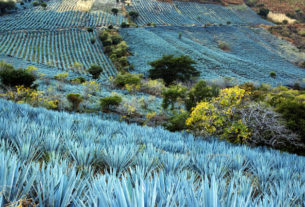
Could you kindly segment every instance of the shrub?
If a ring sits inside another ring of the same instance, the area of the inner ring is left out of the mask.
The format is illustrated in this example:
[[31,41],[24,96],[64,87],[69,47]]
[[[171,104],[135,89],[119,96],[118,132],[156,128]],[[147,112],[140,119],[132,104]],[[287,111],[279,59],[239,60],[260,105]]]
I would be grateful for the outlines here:
[[131,11],[128,13],[129,15],[132,19],[133,20],[135,20],[139,15],[139,13],[135,11]]
[[32,3],[34,7],[39,6],[39,2],[35,1]]
[[229,51],[230,49],[229,45],[225,42],[221,41],[218,42],[218,47],[223,50],[225,51]]
[[286,100],[282,100],[280,104],[276,107],[277,112],[279,112],[283,117],[286,121],[288,128],[295,132],[299,134],[302,139],[302,141],[305,145],[305,103],[299,102],[295,100],[290,100],[284,99]]
[[110,108],[118,106],[122,101],[122,98],[120,96],[114,95],[116,96],[112,96],[101,98],[100,100],[100,104],[102,108],[102,110],[106,111],[112,109]]
[[117,8],[112,8],[111,11],[114,15],[117,15],[119,11]]
[[185,125],[187,119],[189,115],[187,112],[183,111],[179,113],[175,112],[174,111],[174,115],[170,117],[168,121],[165,125],[165,128],[170,131],[174,132],[175,131],[180,131],[185,130],[187,129],[186,124]]
[[83,100],[83,99],[80,94],[76,93],[69,93],[67,96],[68,101],[72,104],[72,107],[73,111],[79,110],[78,109],[80,104]]
[[129,26],[129,24],[125,22],[122,22],[121,25],[122,28],[128,28]]
[[80,84],[86,82],[86,79],[80,76],[80,77],[75,78],[71,81],[74,83]]
[[155,95],[160,96],[165,86],[162,80],[160,79],[155,79],[157,80],[153,80],[143,81],[142,85],[143,91],[145,91],[147,93]]
[[175,81],[188,81],[195,77],[198,77],[200,74],[200,72],[196,70],[192,65],[197,63],[190,58],[191,57],[185,56],[175,57],[172,55],[167,55],[155,61],[149,63],[152,67],[153,68],[149,70],[149,77],[153,79],[163,79],[166,85],[168,85],[174,82]]
[[0,1],[0,9],[1,13],[5,13],[6,9],[12,9],[16,8],[16,3],[14,1],[10,0],[8,1]]
[[187,94],[186,98],[185,99],[185,106],[188,111],[191,111],[192,108],[196,106],[196,104],[202,101],[207,101],[209,100],[213,97],[215,97],[219,95],[219,88],[213,85],[212,87],[207,85],[207,84],[204,80],[200,80]]
[[90,81],[86,81],[82,83],[83,87],[84,94],[85,98],[89,97],[91,95],[96,95],[96,92],[100,90],[100,84],[94,80]]
[[93,37],[92,36],[90,40],[92,45],[93,44],[96,42],[96,39]]
[[34,85],[33,84],[36,79],[36,77],[32,73],[22,69],[14,69],[14,67],[10,65],[3,63],[1,63],[0,70],[0,78],[3,85],[12,87],[15,86],[22,85],[28,88],[29,87],[34,87]]
[[91,65],[91,66],[88,70],[88,72],[92,75],[93,79],[98,79],[100,75],[103,71],[103,70],[100,66],[96,65]]
[[122,40],[122,37],[120,35],[116,34],[112,36],[111,37],[112,43],[115,45],[119,44]]
[[276,78],[276,73],[274,72],[270,72],[270,77],[272,78]]
[[268,18],[267,17],[269,13],[269,9],[264,8],[260,8],[259,12],[257,13],[264,18]]
[[67,72],[63,73],[60,73],[54,76],[54,77],[56,80],[63,81],[68,77],[69,73]]
[[87,30],[88,32],[92,33],[93,32],[93,28],[92,27],[88,27]]
[[288,19],[287,21],[286,19],[281,22],[286,25],[287,23],[288,25]]
[[128,66],[129,62],[128,64],[128,60],[127,57],[123,56],[125,57],[121,57],[119,58],[119,62],[124,68],[124,66]]
[[171,110],[173,110],[178,99],[179,99],[183,100],[185,96],[186,92],[187,89],[179,85],[173,85],[163,91],[162,90],[162,95],[163,99],[162,106],[165,110],[166,109],[170,106],[171,106]]
[[305,61],[303,63],[302,61],[299,65],[301,66],[299,67],[305,68]]
[[114,80],[114,84],[118,87],[125,87],[126,84],[133,85],[140,85],[141,81],[141,77],[140,74],[135,74],[125,73],[123,74],[121,73],[117,75]]
[[302,143],[301,142],[293,131],[288,129],[283,123],[282,118],[279,113],[274,112],[271,108],[259,103],[255,103],[241,109],[237,113],[241,114],[241,118],[247,125],[251,131],[251,139],[247,139],[246,142],[248,145],[255,146],[267,146],[279,149],[285,149],[289,145],[295,148],[301,147]]
[[193,130],[194,133],[201,136],[206,136],[215,135],[227,140],[233,143],[245,143],[248,138],[250,137],[251,133],[246,125],[235,112],[237,108],[241,108],[242,107],[247,96],[247,94],[245,90],[235,86],[234,88],[221,89],[219,96],[212,99],[209,102],[205,101],[198,103],[191,113],[189,117],[186,122],[189,129]]
[[39,5],[45,9],[47,7],[47,3],[45,2],[43,2]]
[[103,42],[109,38],[109,33],[107,31],[103,31],[99,33],[99,39]]
[[103,41],[102,42],[102,43],[104,47],[109,46],[113,45],[112,44],[112,40],[109,38]]
[[108,28],[109,29],[113,29],[113,25],[109,25]]

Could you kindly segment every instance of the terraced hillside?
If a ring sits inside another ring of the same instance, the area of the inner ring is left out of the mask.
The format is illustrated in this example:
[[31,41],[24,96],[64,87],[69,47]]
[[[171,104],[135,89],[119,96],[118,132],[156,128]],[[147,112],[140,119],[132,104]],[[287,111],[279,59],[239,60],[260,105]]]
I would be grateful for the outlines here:
[[0,53],[10,56],[17,57],[30,62],[39,63],[55,67],[64,70],[76,70],[74,67],[75,63],[81,63],[83,67],[77,72],[86,73],[86,69],[90,67],[93,64],[101,65],[104,69],[106,75],[114,75],[116,70],[109,59],[103,54],[102,46],[98,41],[94,44],[91,43],[91,38],[97,38],[97,34],[87,32],[87,30],[77,29],[71,29],[67,30],[41,31],[6,32],[0,33],[0,38],[1,42]]
[[136,19],[136,23],[143,25],[150,23],[154,23],[158,25],[172,25],[176,26],[181,25],[193,25],[216,24],[227,24],[228,21],[233,24],[244,25],[271,24],[270,23],[262,19],[255,14],[251,9],[244,5],[231,6],[227,7],[215,4],[205,4],[190,2],[186,2],[174,1],[171,3],[164,2],[160,2],[155,0],[138,0],[132,1],[132,5],[126,7],[128,11],[136,10],[139,14],[139,18]]
[[[293,146],[298,148],[291,152],[295,153],[302,149],[302,128],[291,129],[291,125],[304,122],[302,115],[305,97],[300,84],[295,84],[296,88],[260,86],[248,84],[226,88],[199,81],[191,86],[183,85],[168,86],[161,81],[148,79],[139,74],[124,73],[134,65],[133,72],[147,74],[150,62],[166,54],[188,55],[197,63],[195,67],[201,72],[201,79],[210,81],[225,78],[234,79],[238,82],[268,83],[274,86],[278,85],[300,83],[305,77],[305,70],[293,64],[305,60],[305,56],[289,43],[272,35],[260,25],[274,25],[260,17],[246,5],[203,4],[196,2],[142,0],[126,1],[125,9],[123,3],[112,0],[48,0],[46,10],[39,6],[19,7],[17,13],[0,16],[0,59],[15,66],[16,68],[1,62],[1,70],[12,76],[19,73],[32,81],[29,88],[17,85],[5,85],[1,76],[0,96],[13,102],[0,98],[0,207],[18,206],[91,207],[184,207],[301,207],[305,206],[305,157],[283,152]],[[138,11],[139,15],[129,27],[117,29],[124,22],[130,22],[132,18],[124,18],[125,11]],[[116,79],[117,70],[111,60],[121,60],[124,64],[128,56],[129,62]],[[163,128],[167,124],[176,124],[179,132],[173,133]],[[115,27],[104,33],[103,41],[99,40],[98,33],[111,25]],[[102,70],[98,68],[90,76],[87,69],[94,64],[101,66]],[[282,152],[263,147],[284,146]],[[117,16],[111,13],[111,7],[119,9]],[[186,106],[186,100],[192,103],[190,111]],[[127,124],[130,120],[144,125]],[[278,105],[282,106],[285,114],[277,109]],[[239,0],[223,0],[223,2],[239,2]],[[97,80],[93,80],[96,71],[97,75]],[[124,52],[128,55],[117,55]]]
[[[126,20],[121,14],[115,15],[101,10],[90,12],[92,6],[95,1],[67,0],[60,1],[59,0],[49,1],[46,10],[39,6],[24,10],[20,10],[16,13],[0,17],[0,54],[17,58],[34,63],[42,64],[66,71],[70,70],[82,74],[86,74],[89,67],[94,64],[100,65],[104,71],[104,77],[107,78],[116,74],[116,70],[109,58],[103,52],[102,46],[100,42],[94,40],[98,39],[96,30],[92,33],[87,32],[88,27],[94,28],[112,25],[119,25]],[[95,43],[91,42],[93,38]]]
[[[241,82],[251,81],[259,83],[265,82],[274,85],[291,83],[305,77],[305,71],[290,63],[289,61],[297,61],[305,56],[299,56],[294,53],[287,53],[288,43],[280,40],[270,34],[263,29],[234,26],[214,26],[210,27],[150,27],[144,28],[122,29],[121,33],[130,46],[134,56],[130,57],[131,63],[135,65],[135,69],[139,72],[145,72],[150,68],[147,63],[161,57],[164,54],[190,55],[197,63],[196,67],[201,73],[201,78],[209,80],[212,79],[218,79],[222,77],[232,77]],[[228,43],[229,51],[222,50],[218,45],[222,42]],[[278,76],[276,79],[271,79],[269,75],[274,70]],[[179,40],[179,34],[183,35]]]
[[78,2],[86,2],[81,0],[53,0],[48,2],[48,6],[46,10],[39,6],[24,10],[12,15],[6,15],[1,17],[0,26],[0,31],[25,30],[50,30],[66,28],[91,27],[98,27],[111,25],[120,25],[126,19],[121,15],[114,15],[101,11],[89,12],[90,8],[88,8],[84,11]]

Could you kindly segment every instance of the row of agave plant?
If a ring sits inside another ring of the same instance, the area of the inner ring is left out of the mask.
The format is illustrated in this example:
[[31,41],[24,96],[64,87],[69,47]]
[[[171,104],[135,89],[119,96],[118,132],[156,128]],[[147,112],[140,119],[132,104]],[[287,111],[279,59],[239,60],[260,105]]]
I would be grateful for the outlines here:
[[63,206],[213,206],[305,206],[305,159],[299,156],[262,148],[251,149],[244,146],[234,146],[214,139],[206,140],[195,138],[187,133],[171,133],[161,128],[155,128],[143,127],[110,120],[103,120],[95,115],[73,114],[62,112],[56,112],[1,100],[0,102],[0,206],[12,205]]

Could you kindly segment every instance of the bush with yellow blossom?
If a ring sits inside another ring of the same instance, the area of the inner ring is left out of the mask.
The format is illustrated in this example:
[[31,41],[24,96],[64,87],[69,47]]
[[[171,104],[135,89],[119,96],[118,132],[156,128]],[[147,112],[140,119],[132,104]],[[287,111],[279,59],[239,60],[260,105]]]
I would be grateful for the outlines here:
[[212,135],[216,135],[229,141],[235,143],[243,143],[250,137],[251,133],[246,124],[240,118],[239,114],[235,112],[237,108],[244,107],[245,102],[247,99],[248,94],[245,90],[237,86],[230,88],[222,89],[218,97],[212,98],[210,102],[205,101],[201,102],[194,108],[186,122],[187,127],[192,130],[198,135],[205,136]]

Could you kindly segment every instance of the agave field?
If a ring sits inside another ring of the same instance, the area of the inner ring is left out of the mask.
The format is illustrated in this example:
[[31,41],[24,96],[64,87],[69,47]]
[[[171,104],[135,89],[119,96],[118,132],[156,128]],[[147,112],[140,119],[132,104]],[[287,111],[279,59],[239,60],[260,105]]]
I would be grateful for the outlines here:
[[90,42],[92,38],[96,38],[97,34],[95,33],[89,33],[85,30],[79,29],[72,29],[70,30],[51,31],[5,32],[0,34],[0,40],[1,44],[0,49],[0,53],[9,56],[20,58],[28,61],[52,66],[64,70],[77,70],[72,66],[76,63],[82,64],[82,67],[77,72],[82,73],[86,73],[85,69],[89,68],[92,64],[97,64],[103,67],[106,77],[116,74],[116,70],[109,59],[103,54],[102,46],[98,41],[93,44]]
[[11,203],[26,202],[39,203],[39,206],[188,206],[208,206],[212,207],[225,206],[275,206],[303,206],[305,198],[305,179],[304,172],[305,158],[262,148],[251,149],[243,146],[233,146],[223,142],[198,140],[186,133],[171,133],[160,128],[142,127],[109,120],[104,120],[92,115],[83,115],[49,111],[45,109],[36,108],[1,100],[0,105],[1,118],[0,123],[0,184],[2,193],[0,197],[1,206]]
[[172,25],[176,26],[181,25],[193,25],[216,24],[226,24],[229,22],[233,24],[244,25],[271,24],[264,20],[259,17],[249,8],[243,5],[239,6],[235,6],[225,7],[218,5],[209,4],[205,4],[190,2],[185,2],[173,1],[173,3],[169,3],[152,0],[136,0],[132,2],[131,6],[127,7],[127,10],[131,11],[134,10],[139,13],[139,18],[136,19],[136,23],[143,25],[150,23],[154,23],[158,25]]
[[[305,77],[305,71],[290,63],[291,60],[299,58],[291,54],[286,56],[286,51],[278,45],[283,44],[289,44],[271,35],[262,29],[236,26],[187,27],[159,26],[161,27],[150,27],[142,28],[122,29],[121,33],[130,46],[133,54],[130,58],[130,62],[135,65],[135,69],[139,72],[146,73],[150,66],[147,63],[161,57],[166,54],[187,55],[196,61],[196,67],[201,73],[201,78],[206,79],[217,79],[223,77],[229,77],[237,79],[240,82],[250,81],[260,83],[265,82],[273,85],[290,83],[299,79]],[[229,46],[229,51],[225,51],[219,48],[219,42],[224,42]],[[276,72],[278,78],[272,79],[269,75],[272,71]],[[178,37],[181,33],[181,38]]]
[[79,1],[73,0],[67,0],[59,1],[55,0],[48,2],[48,6],[46,10],[39,6],[31,9],[21,11],[17,13],[12,15],[8,15],[1,17],[0,26],[0,31],[23,30],[48,30],[64,28],[89,27],[98,27],[112,25],[118,25],[127,20],[121,15],[114,15],[101,11],[90,12],[86,11],[81,11],[77,6]]
[[[118,3],[114,0],[49,0],[46,8],[30,5],[23,9],[19,8],[16,13],[0,16],[0,59],[19,68],[26,68],[31,65],[37,67],[37,90],[56,98],[63,97],[67,106],[54,111],[0,99],[0,206],[105,207],[166,207],[184,206],[199,207],[271,207],[305,206],[305,157],[286,153],[262,147],[252,148],[242,145],[233,145],[213,137],[208,138],[196,137],[184,131],[173,133],[166,130],[162,127],[155,128],[122,122],[120,115],[107,114],[100,112],[99,98],[116,95],[121,96],[126,107],[141,103],[141,98],[149,104],[145,110],[142,106],[137,107],[136,113],[144,114],[144,120],[147,111],[162,113],[162,98],[144,93],[114,88],[107,80],[117,74],[117,70],[109,58],[103,53],[103,46],[98,37],[98,31],[110,25],[117,26],[128,20],[122,15],[122,9],[117,16],[110,13],[111,8],[121,8],[124,3]],[[169,3],[152,0],[135,0],[126,6],[127,11],[138,11],[139,17],[133,20],[141,27],[122,28],[118,31],[130,48],[129,64],[134,65],[134,72],[147,74],[150,67],[148,63],[168,54],[181,55],[188,55],[197,63],[195,67],[201,72],[201,79],[214,80],[226,77],[242,82],[268,83],[272,85],[289,84],[302,80],[305,76],[305,71],[291,63],[305,59],[305,54],[298,54],[289,43],[277,38],[258,26],[262,24],[272,24],[257,16],[251,9],[244,5],[226,6],[176,1]],[[67,99],[67,93],[79,93],[86,108],[83,114],[60,111],[71,108]],[[95,90],[89,95],[86,85],[91,79],[86,70],[93,64],[100,65],[103,71]],[[67,79],[60,80],[55,77],[64,72],[69,72]],[[82,84],[73,82],[74,78],[83,78],[86,82]],[[154,27],[147,26],[148,23],[156,23]],[[271,72],[277,73],[275,77],[270,77]],[[85,113],[95,111],[95,114]],[[220,45],[226,45],[225,49]]]

